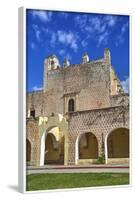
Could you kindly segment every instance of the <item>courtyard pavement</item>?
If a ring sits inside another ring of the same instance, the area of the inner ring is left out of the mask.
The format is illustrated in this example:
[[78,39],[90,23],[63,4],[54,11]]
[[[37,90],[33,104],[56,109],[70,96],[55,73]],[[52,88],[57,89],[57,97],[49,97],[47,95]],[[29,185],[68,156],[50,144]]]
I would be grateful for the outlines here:
[[38,167],[33,167],[31,166],[27,167],[26,174],[30,174],[45,173],[101,173],[105,172],[112,173],[129,173],[129,166],[127,165],[98,165],[84,166],[80,165],[74,166],[76,165],[71,166],[55,165],[44,165],[46,166]]

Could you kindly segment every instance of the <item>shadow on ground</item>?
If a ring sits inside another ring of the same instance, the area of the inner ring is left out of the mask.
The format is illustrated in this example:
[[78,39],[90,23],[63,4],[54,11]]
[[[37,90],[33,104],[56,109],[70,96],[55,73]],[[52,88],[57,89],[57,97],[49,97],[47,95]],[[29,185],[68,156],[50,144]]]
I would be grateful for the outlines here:
[[18,192],[18,185],[8,185],[8,188],[16,192]]

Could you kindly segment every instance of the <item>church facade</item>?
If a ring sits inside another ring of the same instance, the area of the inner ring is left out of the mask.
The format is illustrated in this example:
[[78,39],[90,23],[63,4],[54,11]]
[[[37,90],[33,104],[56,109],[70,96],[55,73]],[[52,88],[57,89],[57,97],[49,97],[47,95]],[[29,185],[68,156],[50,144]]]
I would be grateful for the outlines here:
[[26,157],[27,165],[36,166],[43,166],[47,164],[70,165],[89,165],[102,163],[107,164],[124,164],[129,162],[129,95],[125,93],[111,63],[111,54],[109,49],[104,49],[103,58],[92,61],[86,53],[82,56],[82,63],[73,65],[66,59],[64,61],[63,66],[60,66],[59,61],[55,55],[52,55],[46,58],[44,62],[43,90],[27,93],[26,102],[27,107],[26,112]]

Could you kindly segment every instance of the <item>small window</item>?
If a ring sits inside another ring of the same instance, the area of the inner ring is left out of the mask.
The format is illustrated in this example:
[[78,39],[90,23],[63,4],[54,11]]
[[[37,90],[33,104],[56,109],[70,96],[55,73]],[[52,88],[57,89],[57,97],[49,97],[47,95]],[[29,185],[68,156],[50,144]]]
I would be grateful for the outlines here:
[[70,99],[68,105],[68,112],[74,112],[75,108],[74,110],[74,99]]
[[52,67],[54,65],[54,61],[52,59],[51,63]]
[[33,117],[35,117],[35,110],[31,110],[30,112],[30,116]]

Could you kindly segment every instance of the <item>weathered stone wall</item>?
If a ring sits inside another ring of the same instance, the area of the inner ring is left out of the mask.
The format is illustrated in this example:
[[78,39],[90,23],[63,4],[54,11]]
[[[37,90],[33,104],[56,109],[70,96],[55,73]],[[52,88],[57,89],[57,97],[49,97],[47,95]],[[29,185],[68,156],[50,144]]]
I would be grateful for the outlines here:
[[115,95],[111,96],[111,105],[112,107],[117,106],[121,106],[122,105],[126,106],[129,105],[129,94],[123,93],[124,94]]
[[102,151],[102,146],[105,142],[105,138],[109,133],[118,128],[129,128],[129,109],[128,105],[127,107],[119,106],[121,107],[116,107],[87,111],[75,112],[69,115],[69,128],[68,132],[69,150],[69,157],[68,164],[74,164],[75,162],[75,146],[78,136],[79,136],[84,133],[89,133],[87,132],[93,133],[96,137],[98,141],[98,153],[99,157],[103,152]]
[[[40,156],[40,142],[41,144],[39,132],[38,119],[36,119],[32,120],[34,119],[29,120],[31,119],[27,120],[27,124],[26,129],[27,127],[26,134],[26,140],[27,138],[31,145],[31,156],[30,165],[39,166]],[[27,152],[27,149],[26,150]]]
[[44,110],[44,116],[48,116],[53,113],[58,113],[63,114],[64,106],[63,93],[56,90],[52,88],[52,89],[49,90],[44,93],[44,104],[43,102]]
[[[62,102],[60,102],[60,96],[62,99],[63,95],[68,95],[68,98],[76,97],[77,95],[76,109],[79,110],[84,110],[93,109],[101,107],[106,107],[110,106],[109,92],[110,82],[109,70],[109,66],[104,64],[105,63],[101,60],[100,62],[95,62],[87,63],[79,65],[72,66],[62,69],[58,69],[49,71],[48,74],[48,90],[54,89],[52,90],[57,91],[55,96],[54,105],[56,101],[57,104],[62,104]],[[58,98],[56,97],[59,96]]]
[[35,117],[42,116],[43,112],[44,104],[43,105],[44,101],[44,96],[42,91],[35,91],[37,92],[32,92],[27,94],[26,99],[26,114],[27,116],[25,117],[30,117],[30,110],[35,110]]
[[114,69],[112,68],[114,67],[110,67],[110,95],[117,95],[121,93],[124,93],[124,91],[120,82],[120,81],[117,76]]
[[108,107],[110,106],[110,66],[106,65],[102,60],[98,60],[100,61],[96,61],[88,63],[72,66],[65,68],[61,69],[61,68],[48,71],[47,78],[47,84],[48,86],[46,91],[44,93],[43,91],[30,93],[27,96],[27,111],[34,108],[36,112],[36,116],[46,115],[50,115],[52,113],[58,113],[65,114],[68,110],[68,102],[70,98],[75,99],[75,110],[77,111]]

